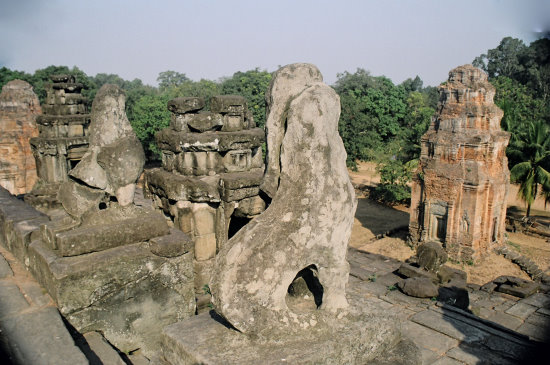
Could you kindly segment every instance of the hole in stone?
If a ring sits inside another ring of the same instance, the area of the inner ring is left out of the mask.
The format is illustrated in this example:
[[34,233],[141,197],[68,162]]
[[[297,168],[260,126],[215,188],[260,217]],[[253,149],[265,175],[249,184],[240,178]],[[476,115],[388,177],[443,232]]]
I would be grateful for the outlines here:
[[318,271],[316,265],[310,265],[298,272],[295,278],[288,288],[286,299],[287,306],[294,312],[313,310],[321,306],[324,290],[318,278]]
[[240,229],[250,222],[251,218],[242,217],[232,216],[230,222],[228,230],[228,239],[229,239],[235,235]]
[[77,160],[71,159],[69,161],[69,169],[71,170],[75,168],[76,166],[80,161],[81,160]]
[[99,210],[102,210],[107,209],[107,204],[104,202],[100,202],[99,205]]

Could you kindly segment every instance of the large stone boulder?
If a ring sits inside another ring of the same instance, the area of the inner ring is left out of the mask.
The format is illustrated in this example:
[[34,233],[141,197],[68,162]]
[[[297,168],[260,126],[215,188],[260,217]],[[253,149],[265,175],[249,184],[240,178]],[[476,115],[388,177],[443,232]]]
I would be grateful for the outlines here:
[[[348,306],[345,294],[349,271],[346,254],[357,201],[346,168],[346,153],[337,129],[340,112],[339,98],[332,88],[323,83],[319,70],[311,64],[296,64],[282,67],[274,76],[267,94],[268,108],[266,127],[268,131],[268,162],[263,191],[272,198],[271,205],[236,234],[219,252],[211,285],[215,309],[238,330],[245,333],[257,333],[283,327],[287,331],[306,328],[319,322],[320,313],[335,312]],[[310,269],[322,287],[321,310],[307,313],[296,313],[290,310],[285,300],[288,289],[299,272],[306,268]]]
[[440,243],[432,241],[425,243],[421,244],[417,249],[418,265],[422,268],[433,272],[437,272],[441,265],[447,261],[447,253]]
[[410,296],[421,298],[430,298],[438,296],[438,286],[433,283],[433,281],[428,278],[418,277],[411,277],[413,278],[408,278],[399,282],[398,287],[406,294]]

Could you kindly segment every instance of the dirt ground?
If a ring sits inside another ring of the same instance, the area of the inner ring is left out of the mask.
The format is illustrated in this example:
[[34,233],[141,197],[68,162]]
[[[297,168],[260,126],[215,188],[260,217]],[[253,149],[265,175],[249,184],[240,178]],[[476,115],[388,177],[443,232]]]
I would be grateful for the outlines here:
[[[350,246],[362,250],[395,258],[404,261],[415,253],[406,243],[406,231],[399,231],[399,228],[407,227],[409,218],[408,207],[404,206],[389,207],[378,204],[362,195],[360,190],[356,190],[358,199],[358,205],[350,242]],[[529,279],[527,275],[516,265],[499,255],[492,253],[473,265],[461,264],[448,264],[465,271],[468,275],[468,282],[482,285],[502,275],[509,275]],[[508,246],[534,261],[541,269],[550,275],[550,243],[543,239],[519,233],[508,232],[509,239]],[[358,187],[362,185],[373,186],[379,182],[379,177],[375,170],[375,163],[359,163],[357,172],[349,171],[354,186]],[[508,201],[508,205],[520,210],[524,208],[524,204],[517,198],[517,188],[512,186]],[[544,210],[544,205],[536,205],[537,209],[532,211],[533,215],[550,217],[550,210]],[[391,236],[381,237],[388,232],[392,233]],[[391,231],[398,231],[396,234]]]

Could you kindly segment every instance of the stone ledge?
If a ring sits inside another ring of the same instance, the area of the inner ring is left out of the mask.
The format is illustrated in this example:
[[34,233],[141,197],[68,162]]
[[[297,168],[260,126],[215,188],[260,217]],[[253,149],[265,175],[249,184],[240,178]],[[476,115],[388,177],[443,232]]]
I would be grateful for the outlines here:
[[334,319],[334,326],[324,327],[321,322],[302,333],[277,335],[272,339],[252,339],[227,326],[215,312],[211,311],[164,328],[161,346],[164,357],[170,364],[244,364],[275,363],[326,364],[365,363],[381,356],[396,359],[399,348],[408,352],[407,364],[419,364],[419,350],[409,342],[401,343],[400,332],[387,321],[369,316],[354,318]]
[[171,129],[166,129],[162,130],[156,134],[156,139],[159,149],[171,151],[176,153],[184,151],[216,151],[223,152],[233,150],[252,149],[250,148],[260,147],[265,140],[265,131],[260,128],[255,128],[251,129],[234,132],[210,132],[200,133],[178,132]]

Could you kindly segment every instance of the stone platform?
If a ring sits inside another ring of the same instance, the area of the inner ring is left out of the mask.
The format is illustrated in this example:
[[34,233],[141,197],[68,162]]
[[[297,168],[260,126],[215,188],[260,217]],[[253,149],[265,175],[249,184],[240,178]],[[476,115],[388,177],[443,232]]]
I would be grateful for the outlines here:
[[80,332],[99,331],[113,344],[121,350],[128,352],[139,348],[151,354],[158,345],[161,330],[165,326],[195,314],[195,299],[193,285],[193,245],[189,238],[180,231],[171,229],[162,236],[75,256],[63,257],[61,250],[50,247],[42,238],[45,224],[58,217],[48,217],[11,195],[4,189],[0,189],[0,243],[15,256],[47,291],[63,316]]
[[258,337],[251,338],[235,330],[213,311],[211,311],[164,328],[162,347],[164,357],[172,364],[257,364],[261,363],[272,364],[332,364],[365,363],[377,357],[387,357],[396,346],[400,349],[407,348],[408,352],[393,364],[419,364],[419,350],[406,340],[401,344],[401,334],[388,318],[371,316],[353,320],[344,317],[337,319],[327,327],[315,324],[301,333],[290,333],[270,339]]

